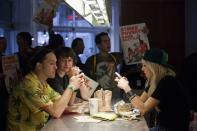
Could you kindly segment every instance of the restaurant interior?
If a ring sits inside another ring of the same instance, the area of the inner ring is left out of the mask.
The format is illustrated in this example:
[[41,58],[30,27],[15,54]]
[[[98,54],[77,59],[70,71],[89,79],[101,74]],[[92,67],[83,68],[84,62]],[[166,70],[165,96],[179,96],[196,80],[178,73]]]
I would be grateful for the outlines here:
[[[148,30],[147,38],[148,38],[150,48],[161,48],[168,52],[169,58],[169,64],[173,65],[179,79],[185,79],[183,71],[185,59],[189,56],[197,52],[197,1],[195,0],[76,0],[53,0],[58,3],[53,10],[52,23],[48,24],[40,22],[36,17],[41,9],[44,0],[0,0],[0,37],[6,37],[7,41],[7,48],[4,55],[10,55],[16,53],[18,50],[16,35],[20,32],[29,32],[32,37],[32,48],[37,47],[41,47],[47,45],[49,38],[49,30],[61,35],[64,38],[65,46],[70,47],[73,40],[77,37],[82,38],[85,44],[85,48],[82,54],[78,55],[83,63],[85,63],[87,58],[99,51],[95,43],[95,35],[101,32],[106,32],[109,34],[111,42],[111,52],[122,52],[120,33],[120,28],[124,26],[142,23],[145,23]],[[196,68],[195,68],[190,72],[197,73]],[[139,88],[140,93],[145,88]],[[187,96],[191,99],[196,99],[192,96]],[[189,91],[186,87],[185,92]],[[197,89],[192,90],[196,93]],[[94,131],[98,130],[104,127],[99,128]],[[196,62],[191,64],[196,65]],[[92,127],[85,127],[88,129]],[[50,128],[44,129],[49,130]],[[197,58],[194,59],[197,61]]]

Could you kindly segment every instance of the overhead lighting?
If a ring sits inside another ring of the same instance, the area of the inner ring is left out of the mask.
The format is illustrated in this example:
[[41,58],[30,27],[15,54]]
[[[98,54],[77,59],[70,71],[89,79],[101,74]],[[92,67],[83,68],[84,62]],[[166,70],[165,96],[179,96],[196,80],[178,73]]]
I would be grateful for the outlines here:
[[98,3],[94,0],[86,0],[87,4],[96,4]]
[[104,16],[100,13],[94,13],[96,17],[102,17]]
[[101,9],[92,11],[94,14],[99,13],[103,13],[99,10]]
[[89,6],[91,9],[92,10],[100,10],[99,5],[97,4],[89,4]]
[[94,26],[108,26],[110,25],[108,16],[106,12],[105,0],[78,0],[78,2],[77,2],[73,0],[64,0],[67,4],[77,11],[81,16]]
[[104,24],[106,22],[103,20],[98,20],[99,23],[102,24],[100,23]]
[[68,34],[65,35],[65,40],[68,40]]
[[99,6],[101,10],[106,10],[104,2],[104,0],[97,0]]

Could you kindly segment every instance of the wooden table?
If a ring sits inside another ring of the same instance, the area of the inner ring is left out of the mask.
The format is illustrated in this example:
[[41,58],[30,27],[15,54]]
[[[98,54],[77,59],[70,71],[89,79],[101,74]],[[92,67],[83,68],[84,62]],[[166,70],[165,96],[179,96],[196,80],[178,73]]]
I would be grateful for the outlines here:
[[58,119],[52,119],[43,127],[41,131],[149,131],[146,122],[144,118],[140,118],[140,121],[132,121],[122,120],[108,121],[104,121],[97,123],[88,122],[84,123],[77,122],[74,116],[76,116],[76,114],[74,115],[65,115]]

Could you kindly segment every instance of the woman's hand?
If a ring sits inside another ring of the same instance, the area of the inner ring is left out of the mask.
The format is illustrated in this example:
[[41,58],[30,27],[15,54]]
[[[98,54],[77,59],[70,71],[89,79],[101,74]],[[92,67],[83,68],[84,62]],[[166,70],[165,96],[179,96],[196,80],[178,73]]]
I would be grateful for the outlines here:
[[118,84],[117,85],[119,88],[123,89],[126,93],[131,90],[130,85],[129,87],[129,82],[126,77],[116,77],[115,80]]

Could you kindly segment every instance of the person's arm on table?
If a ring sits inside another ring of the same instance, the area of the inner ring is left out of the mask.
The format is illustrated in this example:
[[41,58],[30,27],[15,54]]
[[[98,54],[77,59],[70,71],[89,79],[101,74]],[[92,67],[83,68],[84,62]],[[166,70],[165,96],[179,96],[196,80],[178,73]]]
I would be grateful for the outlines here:
[[80,85],[81,81],[81,76],[84,74],[79,74],[79,75],[71,77],[69,81],[69,83],[68,87],[64,92],[60,98],[52,104],[51,104],[48,106],[44,107],[44,111],[45,109],[51,116],[55,118],[59,118],[64,111],[66,107],[67,107],[71,97],[74,91],[78,89]]
[[147,94],[143,93],[142,96],[142,97],[137,96],[132,90],[129,85],[129,84],[128,80],[123,77],[116,77],[115,80],[116,82],[117,80],[118,84],[117,86],[122,89],[123,89],[130,101],[132,105],[136,108],[140,110],[141,114],[142,115],[143,115],[147,112],[151,110],[159,104],[159,101],[151,97],[148,97]]

